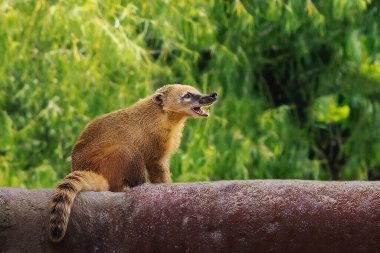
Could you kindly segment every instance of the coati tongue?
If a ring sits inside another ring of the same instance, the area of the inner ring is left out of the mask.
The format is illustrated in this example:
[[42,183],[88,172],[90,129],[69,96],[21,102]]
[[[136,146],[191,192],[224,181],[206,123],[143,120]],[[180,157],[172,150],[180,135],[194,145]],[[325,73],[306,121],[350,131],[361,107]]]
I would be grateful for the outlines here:
[[201,116],[206,116],[206,117],[208,116],[208,112],[207,112],[201,109],[203,108],[199,107],[193,107],[192,110],[197,114]]

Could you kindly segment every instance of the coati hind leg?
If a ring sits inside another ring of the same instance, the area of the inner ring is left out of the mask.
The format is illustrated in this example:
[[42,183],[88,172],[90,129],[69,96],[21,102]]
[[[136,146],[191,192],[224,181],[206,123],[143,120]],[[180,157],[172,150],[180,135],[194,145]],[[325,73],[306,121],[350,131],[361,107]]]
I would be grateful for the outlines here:
[[149,180],[152,183],[166,183],[171,182],[171,178],[170,173],[169,166],[167,162],[155,162],[157,163],[153,163],[147,166],[147,168]]
[[98,173],[105,177],[109,184],[109,190],[114,192],[123,191],[126,185],[128,187],[133,187],[142,184],[146,182],[145,173],[145,165],[144,161],[142,157],[137,150],[134,150],[124,145],[116,145],[111,147],[107,147],[107,150],[102,158],[98,160]]
[[133,160],[129,161],[127,165],[124,169],[124,175],[123,180],[125,188],[126,187],[133,187],[146,183],[146,177],[145,173],[146,167],[143,159],[137,155],[135,155]]

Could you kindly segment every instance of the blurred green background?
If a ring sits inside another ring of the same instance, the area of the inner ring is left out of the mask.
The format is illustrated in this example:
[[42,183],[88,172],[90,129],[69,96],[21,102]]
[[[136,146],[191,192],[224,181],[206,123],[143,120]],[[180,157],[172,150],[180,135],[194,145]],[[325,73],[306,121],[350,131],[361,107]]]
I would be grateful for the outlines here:
[[87,122],[98,115],[125,107],[166,83],[184,83],[193,85],[204,91],[218,91],[220,99],[207,120],[191,120],[187,123],[180,149],[172,158],[171,169],[174,181],[194,181],[236,179],[286,178],[330,180],[377,180],[380,175],[380,0],[273,0],[221,1],[211,0],[143,1],[77,0],[0,0],[0,186],[20,186],[32,188],[51,187],[70,170],[70,153],[75,140]]

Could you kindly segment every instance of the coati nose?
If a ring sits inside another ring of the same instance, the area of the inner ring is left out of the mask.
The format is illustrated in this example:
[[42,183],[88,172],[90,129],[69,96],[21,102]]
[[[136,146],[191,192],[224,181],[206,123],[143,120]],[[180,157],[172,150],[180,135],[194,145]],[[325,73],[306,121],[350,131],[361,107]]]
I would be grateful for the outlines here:
[[214,99],[218,98],[217,97],[217,93],[215,92],[214,92],[209,95],[209,96]]
[[201,97],[199,101],[200,104],[209,104],[214,102],[214,100],[215,102],[217,98],[217,94],[218,93],[214,92],[210,94],[205,96]]

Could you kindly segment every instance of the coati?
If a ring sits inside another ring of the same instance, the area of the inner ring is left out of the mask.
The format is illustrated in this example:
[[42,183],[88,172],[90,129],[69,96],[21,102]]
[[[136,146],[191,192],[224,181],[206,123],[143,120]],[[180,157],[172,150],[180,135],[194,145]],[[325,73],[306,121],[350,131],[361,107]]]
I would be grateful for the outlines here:
[[146,179],[145,170],[151,183],[163,183],[171,181],[169,167],[170,156],[176,151],[179,146],[185,121],[189,118],[199,118],[208,116],[208,112],[204,111],[201,107],[210,105],[216,101],[217,93],[203,94],[190,85],[171,84],[161,87],[152,95],[135,103],[127,108],[106,114],[95,119],[88,124],[80,135],[72,151],[72,172],[59,182],[50,204],[50,212],[49,235],[51,241],[58,242],[62,240],[65,234],[73,202],[78,193],[82,191],[121,191],[126,187],[133,187],[145,183]]

